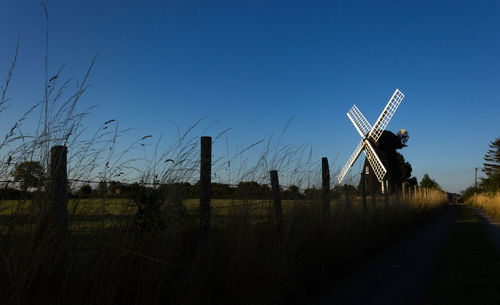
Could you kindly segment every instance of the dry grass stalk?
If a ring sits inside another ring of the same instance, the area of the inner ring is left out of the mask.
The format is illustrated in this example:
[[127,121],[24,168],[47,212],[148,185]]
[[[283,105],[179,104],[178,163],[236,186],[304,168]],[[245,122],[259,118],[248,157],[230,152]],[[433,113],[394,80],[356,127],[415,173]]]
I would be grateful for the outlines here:
[[469,198],[465,203],[482,208],[484,210],[491,215],[496,216],[494,217],[500,218],[500,191],[495,193],[482,193],[476,194]]

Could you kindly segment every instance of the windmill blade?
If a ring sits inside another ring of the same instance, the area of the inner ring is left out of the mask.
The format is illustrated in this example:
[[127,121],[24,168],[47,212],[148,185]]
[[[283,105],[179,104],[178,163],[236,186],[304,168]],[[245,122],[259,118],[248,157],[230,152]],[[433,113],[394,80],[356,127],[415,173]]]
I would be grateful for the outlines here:
[[404,94],[398,89],[396,89],[393,95],[384,109],[376,122],[370,132],[368,137],[372,139],[376,143],[387,126],[399,105],[404,98]]
[[376,175],[377,179],[381,182],[382,182],[384,178],[387,171],[383,164],[379,158],[372,145],[369,141],[366,141],[367,145],[365,145],[365,152],[366,156],[369,161],[372,168]]
[[354,106],[348,111],[347,115],[357,130],[364,139],[368,134],[371,131],[372,127],[357,107],[356,105],[352,105]]
[[348,171],[352,166],[355,162],[361,153],[362,150],[364,146],[364,140],[361,140],[359,144],[357,146],[349,159],[342,169],[338,176],[338,182],[341,183],[344,177]]

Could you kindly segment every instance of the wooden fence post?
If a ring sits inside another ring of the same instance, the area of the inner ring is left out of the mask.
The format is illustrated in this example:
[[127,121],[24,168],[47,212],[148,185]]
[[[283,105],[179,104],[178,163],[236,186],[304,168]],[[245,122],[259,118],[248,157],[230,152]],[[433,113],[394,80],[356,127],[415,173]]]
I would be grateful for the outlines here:
[[348,209],[352,208],[351,207],[350,201],[348,187],[346,183],[344,186],[345,205],[345,208]]
[[48,172],[47,196],[44,199],[41,217],[36,230],[33,257],[43,263],[35,264],[33,269],[30,272],[30,278],[34,280],[26,286],[26,295],[36,295],[40,293],[39,288],[39,282],[43,281],[50,284],[40,297],[40,302],[49,304],[55,300],[60,296],[62,286],[64,282],[68,261],[68,199],[69,195],[67,173],[67,148],[64,146],[55,146],[50,149],[50,162]]
[[396,187],[394,191],[394,196],[393,196],[395,204],[398,205],[402,204],[401,203],[401,189],[398,187]]
[[371,196],[372,206],[374,210],[376,207],[376,195],[377,197],[376,190],[376,186],[377,184],[372,182],[371,185]]
[[367,211],[368,208],[367,207],[366,188],[366,177],[365,170],[364,167],[361,173],[360,185],[361,189],[362,205],[363,210],[366,211]]
[[210,230],[210,223],[211,219],[210,215],[211,195],[211,173],[212,141],[211,137],[203,136],[205,137],[201,137],[201,148],[200,171],[200,237],[201,241],[205,241],[208,239]]
[[281,200],[280,193],[280,187],[279,182],[278,173],[275,169],[270,171],[270,176],[272,189],[275,212],[276,224],[277,225],[279,229],[281,229],[283,224],[283,213]]
[[389,203],[389,185],[388,180],[386,180],[383,182],[385,185],[384,200],[384,204],[386,208],[388,207]]
[[64,146],[55,146],[51,148],[50,171],[50,194],[52,203],[50,209],[50,227],[54,238],[55,246],[60,248],[61,251],[65,251],[68,228],[68,190],[67,167],[67,148]]
[[324,216],[328,219],[330,215],[330,174],[328,160],[325,156],[322,159],[322,211]]

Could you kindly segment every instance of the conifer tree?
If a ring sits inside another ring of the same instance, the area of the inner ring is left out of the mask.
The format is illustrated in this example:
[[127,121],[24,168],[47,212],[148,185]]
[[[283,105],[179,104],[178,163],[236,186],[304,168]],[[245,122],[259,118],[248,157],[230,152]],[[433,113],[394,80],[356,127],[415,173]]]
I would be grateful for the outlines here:
[[482,185],[486,190],[490,190],[492,191],[500,189],[500,138],[497,138],[489,144],[489,149],[483,159],[485,160],[482,169],[486,176],[486,178],[482,178]]

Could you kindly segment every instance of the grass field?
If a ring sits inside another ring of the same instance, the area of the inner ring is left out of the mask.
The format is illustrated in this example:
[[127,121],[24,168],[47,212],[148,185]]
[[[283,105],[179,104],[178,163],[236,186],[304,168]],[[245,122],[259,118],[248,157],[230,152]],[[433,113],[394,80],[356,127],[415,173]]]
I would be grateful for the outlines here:
[[[71,230],[77,230],[85,228],[100,228],[114,226],[127,221],[137,212],[137,206],[131,199],[102,198],[91,198],[89,199],[71,199],[68,203],[68,212]],[[211,215],[214,221],[220,221],[233,215],[246,215],[255,221],[268,221],[274,212],[273,201],[253,199],[249,200],[235,199],[211,199]],[[38,210],[30,200],[1,200],[0,205],[0,227],[10,224],[16,224],[26,228],[26,224],[36,222]],[[321,202],[312,200],[282,200],[283,211],[285,215],[290,215],[293,211],[306,209],[310,213],[321,213]],[[182,202],[186,213],[194,218],[198,217],[199,199],[187,199]],[[424,195],[422,194],[412,201],[410,197],[407,203],[403,203],[401,198],[390,197],[389,205],[407,205],[411,200],[412,207],[417,207],[422,204],[426,206],[426,199],[422,199]],[[342,211],[347,206],[343,197],[331,201],[331,209]],[[357,210],[361,209],[361,196],[351,196],[348,204],[350,208]],[[166,202],[162,208],[162,214],[168,216],[171,207]],[[384,196],[377,196],[376,201],[379,209],[384,203]],[[436,200],[430,197],[429,201]],[[371,197],[368,202],[371,204]]]
[[[115,215],[132,214],[136,212],[136,205],[132,200],[128,199],[104,198],[91,198],[89,199],[71,199],[68,203],[68,212],[70,216],[97,215]],[[259,214],[267,214],[272,207],[273,201],[269,200],[247,199],[249,200],[237,199],[211,199],[211,207],[215,215],[222,214],[230,214],[231,211],[238,210],[243,208],[252,210]],[[28,215],[33,212],[33,203],[29,200],[0,200],[0,216],[17,215]],[[319,202],[314,200],[282,200],[283,209],[286,214],[296,207],[300,206],[314,209],[319,207]],[[196,213],[199,205],[199,199],[187,199],[182,202],[188,212]],[[411,205],[426,204],[425,201],[432,201],[436,198],[428,198],[423,194],[418,196],[417,199],[413,200]],[[358,195],[351,197],[349,204],[356,209],[361,207],[361,197]],[[331,207],[334,208],[342,206],[346,203],[343,198],[331,199]],[[403,199],[397,199],[391,195],[389,202],[390,205],[399,204]],[[384,197],[379,195],[376,199],[378,205],[384,204]],[[368,198],[369,204],[371,203],[371,198]],[[411,201],[410,197],[407,201]]]

